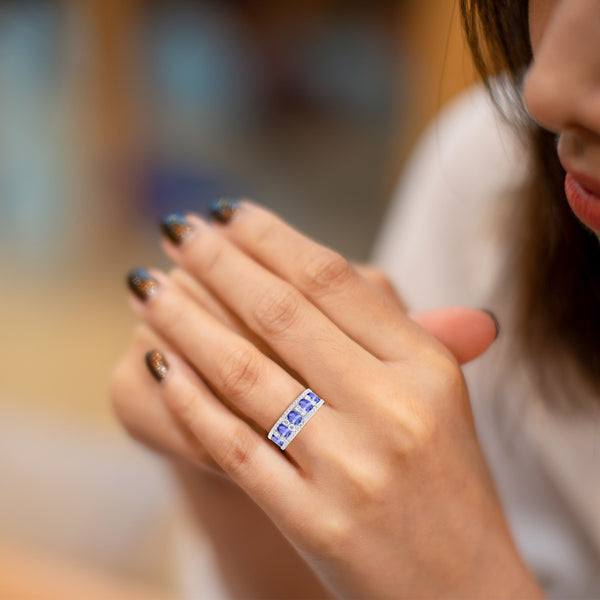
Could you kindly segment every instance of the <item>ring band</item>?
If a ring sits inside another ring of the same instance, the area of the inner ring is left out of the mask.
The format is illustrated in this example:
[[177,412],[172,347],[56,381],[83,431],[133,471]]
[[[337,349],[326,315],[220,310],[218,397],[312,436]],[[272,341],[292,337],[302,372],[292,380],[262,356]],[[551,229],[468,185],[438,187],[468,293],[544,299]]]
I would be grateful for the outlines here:
[[308,387],[294,400],[275,424],[270,431],[267,437],[277,445],[283,451],[311,418],[324,403],[323,399],[318,396]]

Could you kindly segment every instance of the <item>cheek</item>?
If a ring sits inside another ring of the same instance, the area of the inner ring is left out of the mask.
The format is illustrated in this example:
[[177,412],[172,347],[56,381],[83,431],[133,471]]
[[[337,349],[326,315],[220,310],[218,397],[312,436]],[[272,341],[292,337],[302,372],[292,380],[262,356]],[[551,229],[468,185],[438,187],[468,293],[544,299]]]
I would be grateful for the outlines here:
[[534,54],[542,39],[546,28],[553,12],[559,0],[529,0],[529,26],[531,43]]

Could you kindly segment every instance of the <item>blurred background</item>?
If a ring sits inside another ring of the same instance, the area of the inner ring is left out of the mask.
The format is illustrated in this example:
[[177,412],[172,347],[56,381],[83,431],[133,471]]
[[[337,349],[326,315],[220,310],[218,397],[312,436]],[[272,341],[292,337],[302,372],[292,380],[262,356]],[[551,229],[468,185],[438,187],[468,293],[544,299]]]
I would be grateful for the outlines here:
[[86,589],[72,597],[91,598],[89,581],[101,597],[121,598],[117,593],[143,598],[176,594],[170,533],[176,500],[161,460],[127,438],[113,418],[107,392],[111,369],[127,342],[134,320],[126,304],[124,275],[131,266],[169,267],[159,251],[156,220],[170,209],[203,211],[214,196],[247,196],[274,209],[310,235],[357,260],[365,261],[406,156],[424,126],[440,107],[473,80],[453,0],[209,0],[76,0],[52,1],[2,0],[0,4],[0,571],[0,597],[48,597],[29,588]]

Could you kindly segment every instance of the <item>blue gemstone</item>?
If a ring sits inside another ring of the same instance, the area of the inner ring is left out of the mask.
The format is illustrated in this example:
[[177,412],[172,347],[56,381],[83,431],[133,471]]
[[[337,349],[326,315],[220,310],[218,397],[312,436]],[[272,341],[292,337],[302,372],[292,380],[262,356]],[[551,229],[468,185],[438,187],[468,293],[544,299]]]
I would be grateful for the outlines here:
[[312,392],[309,392],[305,395],[308,397],[316,404],[320,401],[320,399],[317,395]]
[[312,403],[307,400],[303,398],[299,402],[299,406],[304,410],[308,412],[308,411],[312,410],[313,406]]
[[297,412],[297,411],[293,410],[288,413],[287,417],[288,421],[294,425],[297,425],[301,423],[302,419],[301,415]]
[[284,443],[284,441],[278,438],[274,435],[272,435],[271,439],[278,445],[281,447]]
[[277,429],[278,433],[283,437],[287,438],[291,435],[291,431],[288,427],[283,424],[280,424]]

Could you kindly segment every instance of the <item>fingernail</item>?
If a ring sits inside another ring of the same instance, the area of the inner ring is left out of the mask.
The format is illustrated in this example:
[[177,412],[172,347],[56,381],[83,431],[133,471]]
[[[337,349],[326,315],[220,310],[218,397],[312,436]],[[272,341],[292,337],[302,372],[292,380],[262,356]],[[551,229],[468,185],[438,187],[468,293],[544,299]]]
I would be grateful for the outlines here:
[[227,198],[219,198],[211,201],[209,210],[212,218],[224,224],[229,223],[240,208],[239,200]]
[[143,301],[147,300],[157,292],[158,288],[158,281],[145,269],[138,268],[130,271],[127,277],[127,283],[130,289],[137,297]]
[[169,369],[168,364],[164,356],[156,350],[150,350],[145,356],[145,361],[148,368],[153,377],[159,382],[161,382],[166,378]]
[[184,217],[186,216],[182,213],[177,212],[168,214],[161,222],[161,229],[164,235],[168,237],[175,245],[180,245],[194,230],[193,225]]
[[479,309],[481,310],[489,315],[493,320],[495,325],[496,331],[495,340],[497,339],[500,333],[501,329],[500,323],[496,315],[491,310],[487,309]]

